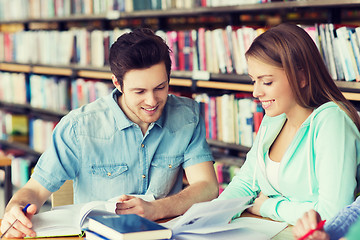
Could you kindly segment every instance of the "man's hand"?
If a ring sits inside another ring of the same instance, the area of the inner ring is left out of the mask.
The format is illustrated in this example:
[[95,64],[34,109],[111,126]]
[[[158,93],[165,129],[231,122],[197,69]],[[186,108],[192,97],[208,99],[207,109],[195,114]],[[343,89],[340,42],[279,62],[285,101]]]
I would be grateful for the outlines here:
[[1,223],[1,232],[4,233],[10,226],[15,221],[16,221],[14,225],[8,231],[5,235],[6,238],[22,238],[26,236],[35,237],[36,233],[31,229],[32,225],[31,220],[32,216],[36,213],[37,209],[36,205],[32,204],[27,208],[26,214],[21,210],[26,206],[22,206],[15,204],[10,208],[10,210],[5,213],[3,219]]
[[136,214],[150,220],[154,220],[158,219],[155,214],[156,214],[156,210],[154,204],[154,202],[148,202],[140,198],[139,198],[132,196],[126,195],[122,195],[116,205],[116,208],[115,213],[118,214]]
[[260,209],[263,203],[268,199],[269,199],[269,197],[265,195],[261,192],[260,193],[256,199],[254,201],[253,206],[247,209],[250,213],[261,216],[260,211]]
[[[311,230],[316,228],[318,223],[321,221],[321,217],[320,217],[319,213],[314,210],[309,210],[309,211],[305,213],[302,217],[298,219],[295,226],[294,226],[292,231],[294,236],[296,239],[300,238],[306,234]],[[318,240],[329,240],[330,238],[328,234],[323,230],[319,230],[317,231],[316,231],[307,238],[307,239]]]

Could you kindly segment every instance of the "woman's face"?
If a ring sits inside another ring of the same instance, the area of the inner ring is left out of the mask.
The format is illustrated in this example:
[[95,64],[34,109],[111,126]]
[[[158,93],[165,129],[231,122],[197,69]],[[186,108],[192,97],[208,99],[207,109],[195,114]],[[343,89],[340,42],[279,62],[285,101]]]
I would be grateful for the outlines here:
[[253,96],[259,99],[265,111],[266,115],[273,117],[284,113],[289,116],[299,106],[296,101],[288,80],[284,70],[282,69],[258,60],[255,58],[250,56],[248,59],[248,71],[254,85]]

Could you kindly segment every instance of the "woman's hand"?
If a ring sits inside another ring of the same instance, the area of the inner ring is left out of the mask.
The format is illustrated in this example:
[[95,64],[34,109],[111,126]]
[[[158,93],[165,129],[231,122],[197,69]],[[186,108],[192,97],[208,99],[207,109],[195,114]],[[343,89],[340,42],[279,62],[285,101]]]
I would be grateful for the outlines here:
[[263,203],[268,199],[269,199],[269,197],[265,195],[261,192],[260,192],[257,198],[254,200],[253,205],[253,206],[247,209],[250,213],[261,216],[260,211],[260,209]]

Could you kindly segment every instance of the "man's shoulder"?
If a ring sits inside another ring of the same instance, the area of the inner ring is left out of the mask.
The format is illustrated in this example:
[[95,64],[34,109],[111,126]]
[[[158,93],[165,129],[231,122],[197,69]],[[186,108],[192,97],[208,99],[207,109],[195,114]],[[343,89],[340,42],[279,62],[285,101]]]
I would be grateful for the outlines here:
[[198,114],[199,107],[198,103],[194,100],[190,98],[186,97],[177,96],[170,94],[168,96],[167,104],[167,108],[179,110],[184,111],[194,112],[194,113]]
[[88,126],[89,124],[93,125],[94,124],[103,124],[112,118],[110,117],[111,113],[110,108],[105,99],[106,98],[100,98],[90,103],[73,110],[68,113],[62,120],[63,121],[73,122],[74,124],[78,123],[80,125]]
[[199,120],[200,116],[200,112],[198,103],[192,99],[185,97],[180,97],[169,94],[166,106],[164,112],[166,121],[165,124],[166,126],[174,131],[180,129],[184,126],[190,124],[196,124]]

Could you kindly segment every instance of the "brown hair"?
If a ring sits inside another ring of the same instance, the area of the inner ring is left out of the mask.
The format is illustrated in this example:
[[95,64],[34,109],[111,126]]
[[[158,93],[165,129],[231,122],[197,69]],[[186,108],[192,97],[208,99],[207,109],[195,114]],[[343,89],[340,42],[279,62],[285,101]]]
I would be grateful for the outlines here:
[[109,59],[110,69],[117,79],[117,80],[121,87],[123,86],[123,78],[126,73],[131,70],[148,68],[159,63],[164,62],[169,82],[170,78],[171,66],[170,49],[162,38],[154,33],[151,29],[145,28],[138,28],[129,33],[126,33],[120,36],[112,45],[110,49]]
[[[271,28],[259,36],[255,39],[246,53],[247,58],[250,56],[262,61],[266,62],[277,67],[283,68],[285,72],[298,103],[302,107],[314,109],[327,102],[332,101],[336,103],[353,121],[360,131],[360,119],[356,109],[343,95],[336,85],[331,77],[315,43],[305,30],[293,24],[283,23],[275,27]],[[301,87],[301,83],[305,81],[305,87]]]

